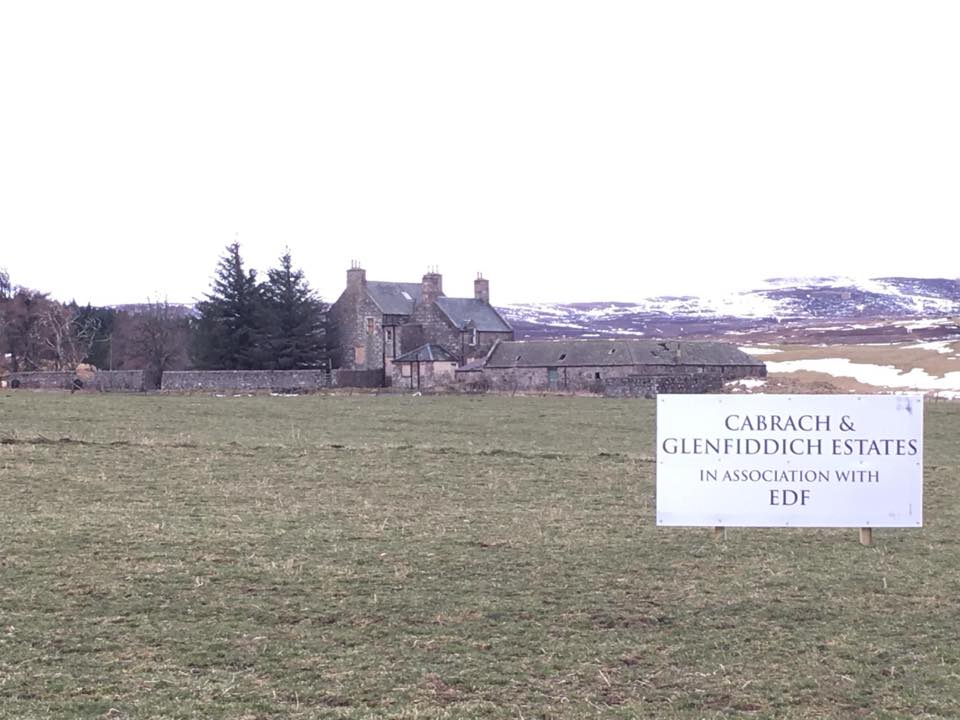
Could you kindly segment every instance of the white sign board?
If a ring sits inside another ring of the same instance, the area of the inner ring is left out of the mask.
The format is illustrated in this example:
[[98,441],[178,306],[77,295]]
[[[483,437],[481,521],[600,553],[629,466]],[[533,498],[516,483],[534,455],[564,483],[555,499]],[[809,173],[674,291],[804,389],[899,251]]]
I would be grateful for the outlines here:
[[848,395],[659,395],[657,401],[657,524],[674,526],[833,527],[918,527],[922,525],[922,487],[923,405],[921,396]]

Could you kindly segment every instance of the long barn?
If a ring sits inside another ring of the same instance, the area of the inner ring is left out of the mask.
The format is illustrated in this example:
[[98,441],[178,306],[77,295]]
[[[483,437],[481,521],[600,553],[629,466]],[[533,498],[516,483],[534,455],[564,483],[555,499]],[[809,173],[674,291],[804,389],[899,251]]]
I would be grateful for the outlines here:
[[717,342],[662,341],[635,339],[588,339],[580,340],[501,341],[491,350],[483,366],[484,383],[491,389],[505,391],[589,391],[608,395],[649,396],[663,393],[719,391],[725,382],[736,379],[767,376],[765,364],[730,344]]

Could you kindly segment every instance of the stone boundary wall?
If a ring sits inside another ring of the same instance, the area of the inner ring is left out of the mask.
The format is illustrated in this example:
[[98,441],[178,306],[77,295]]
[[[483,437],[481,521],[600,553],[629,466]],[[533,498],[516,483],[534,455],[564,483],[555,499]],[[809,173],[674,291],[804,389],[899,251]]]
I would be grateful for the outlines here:
[[155,374],[144,370],[114,370],[112,371],[97,371],[92,381],[85,383],[84,388],[94,389],[104,392],[142,392],[159,387],[153,376]]
[[380,368],[368,370],[351,370],[339,369],[331,371],[331,387],[357,388],[379,388],[389,385],[389,378],[385,378],[384,371]]
[[601,382],[599,390],[605,397],[654,397],[659,394],[668,394],[687,393],[694,394],[720,392],[723,387],[723,379],[717,375],[691,375],[687,376],[631,376],[623,378],[612,378]]
[[167,371],[163,373],[160,390],[172,392],[263,391],[296,393],[343,387],[364,388],[380,388],[383,383],[383,371],[378,369],[363,371],[335,370],[331,372],[315,368],[315,370],[263,370]]
[[[586,392],[613,397],[651,397],[659,393],[700,393],[721,391],[726,380],[755,376],[765,376],[765,366],[707,366],[652,366],[640,368],[635,366],[559,368],[552,384],[546,367],[523,368],[484,368],[485,387],[498,392]],[[457,373],[461,383],[465,383],[467,373]]]
[[[107,392],[141,392],[147,389],[148,372],[141,370],[115,370],[113,371],[97,371],[92,378],[82,380],[83,384],[80,389]],[[74,371],[36,371],[11,373],[3,376],[7,389],[17,386],[21,389],[58,389],[69,390],[74,388],[74,381],[78,376]]]
[[210,371],[164,371],[161,381],[161,390],[178,392],[191,391],[253,391],[264,390],[276,392],[305,392],[330,387],[330,374],[322,370],[278,371],[236,370],[212,370]]
[[8,388],[37,389],[71,389],[73,381],[77,376],[74,371],[37,371],[33,372],[22,372],[10,373],[2,377]]

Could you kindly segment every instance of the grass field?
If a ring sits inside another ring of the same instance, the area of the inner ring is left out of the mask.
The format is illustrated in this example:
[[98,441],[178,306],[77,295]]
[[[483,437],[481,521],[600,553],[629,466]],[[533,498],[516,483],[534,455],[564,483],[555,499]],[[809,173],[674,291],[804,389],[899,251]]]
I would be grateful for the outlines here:
[[924,530],[878,530],[873,548],[858,546],[856,530],[732,530],[723,544],[702,529],[657,529],[654,525],[654,403],[586,398],[415,397],[164,397],[3,392],[0,400],[0,718],[720,718],[960,718],[960,569],[960,403],[927,404]]

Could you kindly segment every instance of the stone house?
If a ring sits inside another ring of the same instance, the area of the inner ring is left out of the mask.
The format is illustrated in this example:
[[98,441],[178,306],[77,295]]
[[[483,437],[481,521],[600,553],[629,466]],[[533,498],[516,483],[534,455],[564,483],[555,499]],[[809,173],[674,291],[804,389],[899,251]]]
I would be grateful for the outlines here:
[[348,370],[382,370],[385,385],[393,378],[392,365],[397,357],[427,345],[439,345],[460,364],[485,356],[499,340],[513,340],[513,330],[490,303],[489,281],[479,276],[474,282],[474,298],[450,298],[443,293],[441,274],[434,272],[425,273],[420,283],[410,283],[367,280],[365,270],[356,264],[347,271],[347,286],[328,312],[328,336],[332,367]]
[[606,395],[651,396],[661,392],[718,392],[726,381],[750,377],[766,377],[766,366],[732,344],[715,342],[661,341],[637,339],[591,339],[582,340],[505,341],[499,343],[492,349],[483,366],[484,383],[492,390],[579,391],[599,392]]

